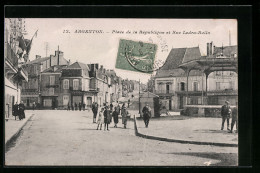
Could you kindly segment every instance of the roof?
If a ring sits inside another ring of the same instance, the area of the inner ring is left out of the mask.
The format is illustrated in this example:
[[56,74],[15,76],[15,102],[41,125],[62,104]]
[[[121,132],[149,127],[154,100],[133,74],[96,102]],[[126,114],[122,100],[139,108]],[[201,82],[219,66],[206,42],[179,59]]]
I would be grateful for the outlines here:
[[195,47],[191,48],[186,48],[186,51],[184,56],[183,59],[182,63],[190,61],[197,59],[200,59],[201,57],[201,55],[199,47]]
[[67,67],[67,69],[82,69],[87,71],[91,71],[90,70],[88,66],[88,65],[85,64],[80,62],[76,62]]
[[181,64],[185,53],[186,52],[186,48],[172,48],[164,64],[160,69],[163,70],[167,70],[175,68],[178,68],[179,64]]
[[236,53],[237,55],[237,45],[233,45],[233,46],[216,47],[214,47],[214,53],[212,53],[217,55],[222,53],[222,48],[223,50],[223,55],[229,57],[231,55]]
[[[65,65],[61,65],[63,66],[53,66],[49,68],[44,70],[42,73],[51,73],[56,72],[60,73],[62,70],[63,69],[67,67]],[[58,68],[54,70],[55,67]]]
[[42,62],[50,59],[50,57],[43,57],[45,58],[40,58],[30,61],[29,61],[25,64],[29,64],[40,63]]

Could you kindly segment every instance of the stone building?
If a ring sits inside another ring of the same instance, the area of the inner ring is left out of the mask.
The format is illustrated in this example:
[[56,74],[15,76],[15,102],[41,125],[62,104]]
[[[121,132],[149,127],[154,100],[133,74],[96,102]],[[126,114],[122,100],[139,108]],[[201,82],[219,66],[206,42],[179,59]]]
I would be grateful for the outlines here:
[[229,100],[233,105],[237,100],[237,74],[232,71],[225,71],[225,69],[222,71],[217,71],[209,73],[207,78],[203,71],[195,70],[190,70],[188,78],[188,85],[187,82],[187,74],[180,66],[200,59],[206,60],[210,58],[222,58],[219,60],[224,61],[228,58],[232,58],[237,57],[237,46],[233,46],[217,47],[213,46],[213,42],[207,45],[207,56],[201,56],[199,47],[187,48],[173,48],[169,54],[164,65],[159,69],[155,76],[151,79],[150,84],[152,81],[153,90],[155,94],[159,95],[161,103],[169,110],[176,110],[183,109],[183,106],[187,104],[196,105],[204,104],[217,105],[224,104],[224,100]]
[[[28,78],[29,82],[23,82],[22,87],[22,94],[21,92],[22,100],[24,101],[26,108],[31,108],[34,102],[38,105],[38,109],[40,107],[53,107],[49,105],[55,102],[56,104],[56,101],[50,102],[52,101],[44,101],[42,98],[46,98],[44,99],[47,100],[46,95],[47,94],[46,87],[45,83],[50,82],[50,79],[47,79],[47,81],[43,81],[42,76],[42,72],[44,72],[44,78],[45,80],[46,76],[51,76],[51,73],[54,73],[53,76],[56,76],[56,81],[58,78],[57,79],[57,74],[56,70],[60,68],[60,66],[64,66],[69,65],[69,61],[66,60],[62,51],[55,51],[55,55],[51,55],[48,57],[42,57],[38,55],[36,55],[35,59],[24,64],[23,67],[29,72],[29,76]],[[53,89],[57,92],[54,87],[51,87],[49,86],[50,93]],[[42,92],[44,90],[43,94],[44,93],[43,97],[42,96]],[[41,83],[43,82],[44,84]]]
[[28,81],[28,75],[27,71],[23,68],[21,64],[24,62],[22,55],[25,51],[22,46],[21,43],[23,43],[23,33],[20,26],[23,22],[23,20],[21,19],[5,19],[5,30],[4,37],[5,41],[4,46],[4,83],[5,87],[4,91],[5,97],[4,107],[5,113],[5,117],[8,118],[12,115],[12,110],[13,106],[16,102],[20,103],[21,99],[21,95],[22,83],[23,81],[26,82]]

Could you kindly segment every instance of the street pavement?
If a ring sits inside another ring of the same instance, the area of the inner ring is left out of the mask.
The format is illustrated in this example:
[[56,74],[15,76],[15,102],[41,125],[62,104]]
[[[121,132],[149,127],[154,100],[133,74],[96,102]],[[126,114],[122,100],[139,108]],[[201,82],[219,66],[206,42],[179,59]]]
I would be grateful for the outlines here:
[[181,144],[177,143],[159,141],[146,139],[135,136],[133,121],[129,121],[126,129],[122,128],[121,118],[117,128],[113,128],[113,124],[110,124],[110,131],[96,130],[97,124],[93,124],[91,111],[41,110],[43,111],[35,111],[33,117],[24,127],[18,138],[14,142],[5,154],[5,165],[41,166],[94,166],[183,166],[233,166],[238,164],[238,154],[237,147],[220,147],[204,145]]
[[[217,143],[234,144],[238,144],[238,133],[227,133],[229,132],[226,127],[227,124],[225,122],[225,129],[221,131],[221,127],[222,119],[220,118],[195,118],[193,117],[189,118],[181,116],[173,116],[173,117],[150,119],[149,128],[145,128],[144,122],[141,120],[138,121],[138,131],[143,134],[148,135],[172,139],[190,141],[195,141],[206,142]],[[231,120],[230,123],[231,125]]]

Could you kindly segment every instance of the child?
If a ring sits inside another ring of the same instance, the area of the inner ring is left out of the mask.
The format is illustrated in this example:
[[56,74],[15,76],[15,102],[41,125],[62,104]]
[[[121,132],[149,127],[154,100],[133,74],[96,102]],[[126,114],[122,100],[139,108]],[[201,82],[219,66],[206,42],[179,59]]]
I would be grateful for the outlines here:
[[101,108],[101,111],[99,112],[97,124],[98,124],[97,129],[98,130],[100,124],[100,131],[102,127],[102,125],[104,122],[104,115],[103,114],[104,108]]

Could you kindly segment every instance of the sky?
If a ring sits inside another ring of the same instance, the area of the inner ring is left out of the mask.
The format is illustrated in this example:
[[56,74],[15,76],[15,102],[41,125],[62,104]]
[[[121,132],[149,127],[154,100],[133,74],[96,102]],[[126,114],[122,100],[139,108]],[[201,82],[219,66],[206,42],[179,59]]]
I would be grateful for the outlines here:
[[[172,48],[195,47],[199,46],[202,55],[206,55],[206,44],[212,41],[215,46],[229,46],[229,32],[231,37],[231,45],[237,45],[237,19],[108,19],[110,18],[102,19],[86,18],[82,19],[72,18],[61,19],[49,18],[25,18],[27,34],[25,38],[30,39],[38,29],[37,36],[33,38],[33,42],[29,57],[30,61],[34,60],[36,55],[46,57],[46,43],[48,43],[47,57],[55,53],[59,45],[59,50],[64,52],[64,58],[71,61],[72,63],[77,61],[85,63],[98,63],[108,69],[114,69],[119,77],[132,80],[140,80],[144,83],[147,82],[151,75],[139,72],[135,72],[116,69],[115,68],[119,42],[120,39],[127,39],[131,40],[157,44],[158,48],[156,54],[156,60],[161,60],[165,61],[169,53]],[[102,33],[75,33],[76,30],[95,30],[102,31]],[[154,31],[148,35],[147,31]],[[191,30],[192,34],[183,34],[185,33],[189,33]],[[138,31],[134,35],[133,31]],[[65,30],[70,31],[67,34]],[[199,31],[204,34],[198,34]],[[127,33],[128,30],[132,33]]]

